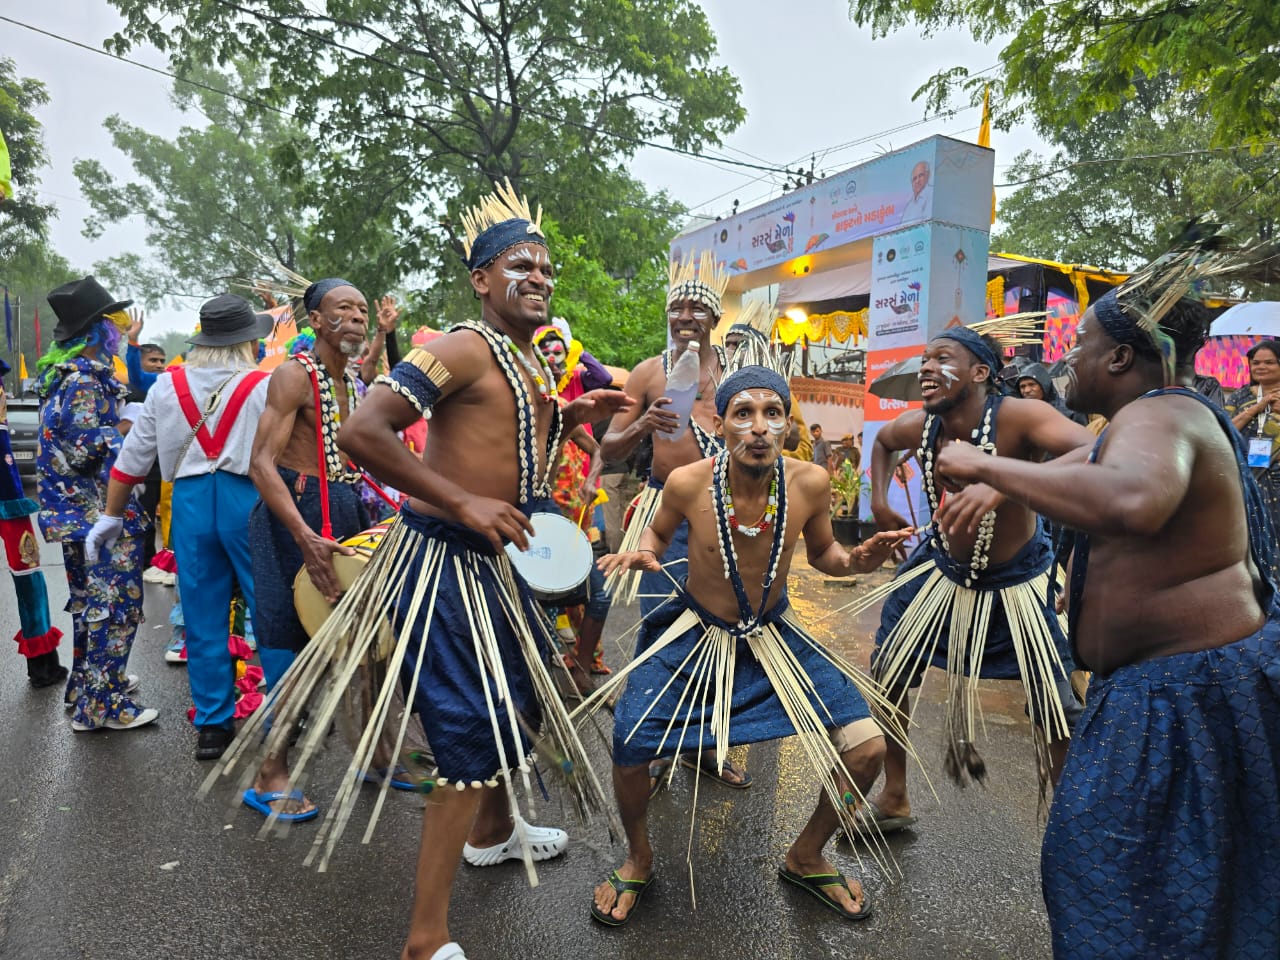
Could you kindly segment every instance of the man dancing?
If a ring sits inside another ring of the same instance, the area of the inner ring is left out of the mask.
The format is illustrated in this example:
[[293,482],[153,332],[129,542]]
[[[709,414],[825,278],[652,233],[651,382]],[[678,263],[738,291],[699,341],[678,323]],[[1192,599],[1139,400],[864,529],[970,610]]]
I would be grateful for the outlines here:
[[[302,298],[315,339],[311,350],[296,353],[277,367],[270,377],[265,408],[254,437],[249,473],[261,499],[251,512],[248,527],[255,595],[253,617],[262,667],[269,687],[274,689],[308,639],[294,606],[293,582],[304,565],[315,587],[332,603],[341,591],[333,569],[332,554],[353,552],[339,543],[369,527],[369,517],[356,488],[363,478],[351,468],[335,442],[338,426],[355,409],[358,393],[347,363],[363,349],[369,310],[364,296],[348,281],[329,277],[309,285]],[[265,815],[288,821],[313,819],[319,810],[297,790],[290,791],[286,742],[279,753],[266,758],[253,785],[243,795],[244,804]]]
[[[945,480],[984,483],[1079,534],[1072,563],[1069,608],[1071,640],[1081,666],[1094,671],[1086,706],[1055,793],[1043,846],[1042,873],[1056,959],[1077,960],[1176,957],[1189,960],[1275,958],[1280,949],[1280,720],[1280,609],[1271,576],[1277,541],[1247,464],[1248,447],[1224,413],[1192,390],[1193,358],[1208,333],[1209,315],[1188,293],[1200,273],[1225,272],[1220,258],[1189,253],[1150,266],[1094,303],[1081,321],[1068,363],[1067,403],[1075,410],[1100,413],[1111,423],[1092,451],[1039,466],[954,445],[941,452],[936,469]],[[940,522],[947,529],[954,519],[944,507]]]
[[[1079,705],[1070,688],[1071,657],[1049,593],[1052,548],[1037,516],[1021,504],[1007,502],[988,487],[977,486],[946,494],[946,506],[957,520],[949,533],[935,525],[899,571],[885,600],[872,658],[873,673],[898,705],[900,725],[907,729],[908,687],[919,686],[926,665],[948,672],[948,696],[944,734],[944,767],[955,783],[984,778],[985,766],[974,745],[977,678],[1022,679],[1032,720],[1043,796],[1059,771]],[[938,449],[955,442],[974,443],[985,452],[1026,459],[1061,455],[1091,442],[1092,435],[1046,404],[1001,396],[992,386],[1001,366],[997,352],[975,331],[958,326],[941,333],[927,345],[919,375],[924,408],[902,414],[877,433],[871,459],[872,510],[881,529],[899,529],[907,524],[887,504],[887,489],[900,451],[915,448],[935,521],[944,497],[934,469]],[[914,823],[907,791],[905,752],[892,742],[886,748],[884,787],[859,816],[874,820],[883,832]]]
[[849,885],[821,852],[842,821],[852,829],[853,806],[880,774],[885,740],[857,684],[873,685],[806,634],[789,608],[785,584],[797,539],[803,532],[809,564],[834,577],[875,569],[912,530],[882,532],[849,553],[834,541],[829,520],[830,478],[819,466],[783,459],[780,450],[789,430],[790,391],[785,379],[769,368],[747,365],[726,378],[715,393],[715,434],[729,445],[715,456],[671,471],[656,516],[643,533],[637,549],[603,558],[601,569],[659,569],[662,556],[681,525],[688,529],[690,567],[681,591],[644,620],[636,659],[593,698],[593,703],[625,680],[626,686],[614,712],[614,786],[629,846],[627,861],[596,889],[591,916],[609,926],[625,924],[655,874],[647,827],[649,761],[681,751],[715,749],[798,734],[823,788],[815,811],[789,851],[779,874],[849,920],[867,919],[872,909],[860,884]]
[[234,736],[234,667],[228,647],[228,614],[237,583],[255,620],[254,583],[247,530],[258,495],[249,475],[249,455],[266,403],[268,373],[257,370],[257,342],[271,333],[272,317],[256,313],[244,298],[226,295],[213,298],[200,307],[200,331],[191,339],[185,365],[157,378],[112,470],[105,509],[85,542],[91,556],[100,543],[110,544],[121,532],[123,510],[136,484],[145,481],[156,463],[165,481],[173,483],[173,514],[178,533],[174,538],[186,631],[187,663],[198,738],[196,760],[218,759]]
[[[286,700],[276,708],[281,717],[293,716],[313,691],[329,690],[329,679],[374,673],[382,681],[349,772],[367,768],[377,734],[386,727],[393,691],[405,682],[424,727],[438,769],[421,771],[425,807],[412,917],[403,960],[455,960],[465,954],[449,937],[447,910],[459,858],[481,866],[521,857],[534,878],[533,862],[563,853],[568,840],[563,831],[531,826],[519,813],[512,782],[521,778],[532,806],[533,742],[536,736],[542,772],[562,775],[582,810],[607,806],[548,668],[553,632],[503,550],[504,542],[528,548],[531,510],[556,510],[548,495],[561,437],[579,424],[607,416],[630,403],[617,391],[594,391],[559,409],[550,372],[532,346],[531,336],[545,321],[554,281],[547,245],[526,203],[506,186],[464,217],[466,264],[483,313],[480,321],[466,321],[431,343],[431,351],[415,349],[386,377],[379,380],[339,434],[343,450],[410,498],[382,544],[285,678]],[[320,830],[331,851],[355,799],[345,783]],[[432,420],[422,461],[396,439],[396,431],[424,416]],[[314,721],[324,726],[340,707],[331,697],[315,697]],[[403,753],[403,725],[392,751],[411,767],[422,758]],[[304,757],[320,733],[317,725],[301,746]],[[273,728],[265,749],[282,736]],[[393,633],[383,616],[391,610]]]

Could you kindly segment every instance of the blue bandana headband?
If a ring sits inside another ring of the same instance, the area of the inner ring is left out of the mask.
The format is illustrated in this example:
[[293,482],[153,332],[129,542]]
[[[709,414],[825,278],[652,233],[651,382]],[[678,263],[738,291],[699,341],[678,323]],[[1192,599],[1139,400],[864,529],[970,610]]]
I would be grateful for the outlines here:
[[497,223],[480,233],[472,244],[469,257],[463,260],[469,270],[481,269],[488,266],[497,256],[507,249],[519,243],[534,243],[546,248],[546,242],[533,223],[527,219],[515,218]]
[[1144,342],[1151,347],[1150,340],[1138,325],[1122,310],[1114,288],[1093,302],[1094,315],[1110,337],[1118,343],[1132,345]]
[[309,312],[319,309],[321,303],[325,295],[334,289],[344,286],[355,286],[347,280],[338,278],[327,278],[315,282],[309,285],[303,295],[304,308]]
[[977,361],[989,367],[991,380],[994,381],[995,376],[1003,366],[1003,362],[987,344],[980,335],[966,327],[959,326],[945,330],[937,335],[932,339],[948,339],[960,344],[976,357]]
[[739,392],[755,389],[766,389],[777,393],[789,411],[792,398],[787,381],[779,374],[763,366],[744,366],[728,376],[722,381],[715,394],[716,412],[723,417],[732,398]]

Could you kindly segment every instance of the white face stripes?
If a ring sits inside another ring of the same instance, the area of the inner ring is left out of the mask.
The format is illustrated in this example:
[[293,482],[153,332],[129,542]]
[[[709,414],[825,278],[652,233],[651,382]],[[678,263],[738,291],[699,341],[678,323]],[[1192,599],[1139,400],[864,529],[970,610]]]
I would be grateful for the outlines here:
[[[781,400],[773,390],[759,389],[761,390],[744,390],[735,395],[730,403],[730,407],[736,407],[724,422],[725,426],[731,433],[739,438],[733,452],[738,452],[745,448],[751,440],[756,425],[755,416],[741,418],[732,414],[742,410],[742,404],[757,404],[768,407],[777,404],[780,408]],[[788,431],[788,422],[786,416],[767,416],[765,421],[771,443],[776,450],[780,448]]]
[[940,365],[940,372],[947,380],[949,386],[954,384],[958,378],[955,365],[945,363]]
[[547,251],[540,246],[523,245],[511,249],[505,256],[506,265],[502,271],[504,278],[508,280],[506,295],[508,301],[517,299],[519,283],[528,278],[531,271],[530,262],[542,269],[545,277],[544,281],[549,297],[554,288],[554,280],[545,274],[551,265]]

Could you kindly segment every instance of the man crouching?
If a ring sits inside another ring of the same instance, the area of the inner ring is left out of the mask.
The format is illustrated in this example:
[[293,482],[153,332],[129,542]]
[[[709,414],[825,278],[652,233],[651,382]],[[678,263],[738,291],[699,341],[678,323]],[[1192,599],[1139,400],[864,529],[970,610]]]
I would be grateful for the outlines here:
[[827,472],[814,464],[783,460],[780,454],[790,428],[787,380],[766,367],[748,366],[725,378],[716,393],[715,428],[726,444],[718,455],[672,471],[659,510],[635,551],[603,557],[600,568],[660,570],[659,560],[679,524],[689,521],[689,575],[674,597],[644,620],[634,662],[595,695],[598,700],[625,680],[626,687],[615,709],[614,786],[630,850],[626,862],[595,890],[592,917],[608,926],[624,924],[655,874],[647,827],[650,761],[686,751],[715,749],[722,763],[727,747],[799,734],[825,793],[787,855],[778,873],[851,921],[869,918],[872,908],[859,882],[848,883],[823,855],[823,847],[844,821],[851,829],[853,809],[881,771],[885,738],[867,706],[875,684],[805,633],[789,607],[785,583],[798,536],[804,533],[810,566],[831,576],[874,570],[912,530],[883,532],[849,552],[834,541],[829,518],[830,488]]

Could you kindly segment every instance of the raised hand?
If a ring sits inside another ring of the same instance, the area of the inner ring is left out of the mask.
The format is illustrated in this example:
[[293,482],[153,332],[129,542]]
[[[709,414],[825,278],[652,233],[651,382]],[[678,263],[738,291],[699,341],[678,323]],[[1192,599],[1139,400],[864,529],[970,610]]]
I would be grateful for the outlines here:
[[617,413],[631,408],[635,403],[634,399],[621,391],[609,389],[597,389],[584,394],[565,406],[564,411],[566,426],[570,428],[582,424],[603,420]]
[[385,333],[390,333],[396,329],[399,314],[395,298],[390,295],[385,295],[376,303],[376,316],[378,328]]
[[663,568],[656,554],[650,550],[638,550],[606,555],[598,561],[597,566],[600,571],[607,575],[619,570],[634,570],[638,569],[655,572],[660,572]]
[[638,421],[646,433],[659,433],[668,434],[676,432],[680,426],[680,418],[666,408],[672,401],[667,397],[660,397],[652,403]]
[[935,517],[943,533],[950,537],[963,530],[972,536],[976,536],[981,519],[987,513],[997,508],[1005,499],[1004,495],[984,484],[978,483],[947,494],[940,505]]
[[132,343],[138,343],[144,326],[144,314],[141,308],[132,307],[126,311],[131,321],[127,331],[128,340]]

